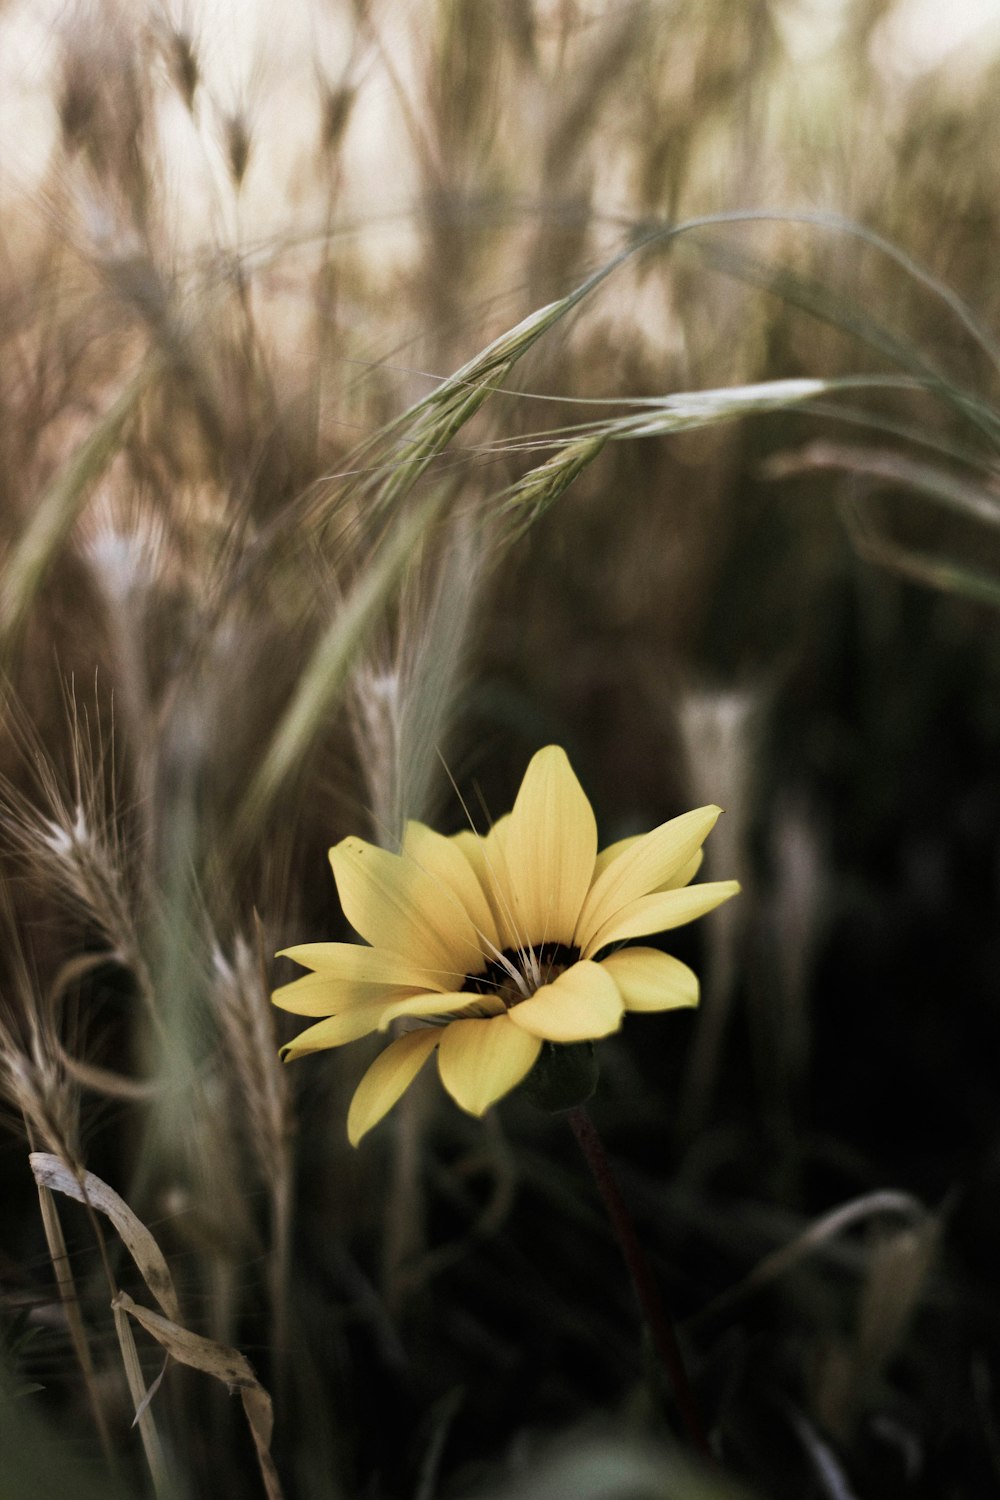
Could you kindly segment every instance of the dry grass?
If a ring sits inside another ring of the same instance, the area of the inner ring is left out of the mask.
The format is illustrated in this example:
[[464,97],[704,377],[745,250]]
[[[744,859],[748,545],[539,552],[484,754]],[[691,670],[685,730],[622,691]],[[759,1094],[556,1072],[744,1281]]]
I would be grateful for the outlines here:
[[[925,1010],[919,1044],[892,1054],[909,1012],[881,975],[921,912],[976,1038],[996,1038],[978,987],[996,966],[976,927],[988,883],[948,885],[963,857],[984,869],[996,791],[974,768],[1000,737],[984,698],[1000,669],[996,648],[1000,293],[993,275],[996,37],[918,67],[898,3],[862,0],[820,34],[805,5],[524,0],[329,0],[231,24],[220,7],[93,2],[65,8],[10,4],[0,17],[9,98],[0,108],[0,659],[3,665],[0,1081],[6,1112],[0,1334],[26,1302],[56,1353],[44,1395],[0,1400],[14,1496],[73,1479],[111,1494],[355,1496],[520,1495],[732,1494],[728,1480],[679,1470],[658,1398],[643,1394],[631,1325],[600,1230],[551,1132],[516,1101],[483,1131],[419,1088],[364,1151],[349,1152],[342,1125],[364,1047],[283,1071],[270,995],[278,946],[341,932],[324,850],[349,831],[395,846],[410,816],[460,826],[460,802],[502,811],[534,746],[563,740],[593,793],[609,841],[701,799],[731,806],[723,868],[748,891],[701,954],[707,996],[697,1029],[608,1046],[602,1105],[691,1344],[727,1468],[765,1493],[886,1493],[909,1464],[920,1491],[974,1497],[995,1463],[996,1328],[968,1329],[984,1285],[952,1212],[982,1189],[960,1148],[894,1147],[853,1103],[855,1043],[830,1036],[839,980],[870,996],[882,1068],[973,1070],[976,1083],[956,1107],[987,1157],[1000,1120],[975,1061],[943,1043],[949,1021]],[[152,1233],[177,1283],[179,1304],[156,1315],[115,1235],[98,1251],[94,1218],[30,1181],[28,1145],[113,1188]],[[904,756],[966,714],[965,803],[929,751],[924,776]],[[203,1374],[238,1371],[257,1449]],[[156,1338],[176,1355],[140,1423],[147,1461],[129,1421],[160,1360]],[[540,1457],[545,1434],[572,1433],[600,1409],[610,1428]],[[863,1236],[901,1202],[916,1207],[901,1230]],[[38,1437],[40,1416],[70,1434],[70,1458]],[[914,829],[938,787],[945,811],[920,843]],[[865,1196],[894,1171],[905,1199]],[[872,1093],[914,1102],[883,1070]],[[273,1464],[263,1404],[275,1398]]]

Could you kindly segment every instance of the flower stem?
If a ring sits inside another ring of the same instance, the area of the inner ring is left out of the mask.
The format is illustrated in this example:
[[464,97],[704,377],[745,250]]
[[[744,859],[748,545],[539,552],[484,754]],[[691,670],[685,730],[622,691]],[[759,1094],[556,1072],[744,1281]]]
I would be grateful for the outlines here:
[[585,1107],[580,1104],[567,1112],[568,1120],[593,1175],[630,1274],[642,1312],[672,1388],[677,1407],[694,1444],[708,1460],[714,1459],[687,1373],[675,1330],[637,1235],[634,1224],[597,1131]]

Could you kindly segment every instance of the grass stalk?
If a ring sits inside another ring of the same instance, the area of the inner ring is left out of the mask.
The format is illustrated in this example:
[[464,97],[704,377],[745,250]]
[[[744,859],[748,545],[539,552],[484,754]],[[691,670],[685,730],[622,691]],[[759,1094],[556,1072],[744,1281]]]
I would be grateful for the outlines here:
[[121,1307],[113,1303],[112,1308],[122,1361],[131,1397],[136,1413],[136,1421],[157,1500],[171,1500],[172,1491],[169,1480],[166,1458],[152,1411],[134,1337],[128,1316]]
[[97,1384],[96,1372],[82,1316],[78,1292],[53,1193],[39,1183],[37,1190],[42,1223],[53,1271],[75,1354],[81,1370],[88,1401],[104,1458],[111,1472],[115,1474],[117,1467],[106,1418]]

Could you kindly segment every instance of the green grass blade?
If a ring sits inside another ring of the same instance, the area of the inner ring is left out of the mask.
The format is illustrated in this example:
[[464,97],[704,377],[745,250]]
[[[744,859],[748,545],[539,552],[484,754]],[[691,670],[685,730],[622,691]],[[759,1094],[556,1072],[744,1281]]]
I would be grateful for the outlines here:
[[53,563],[70,534],[88,498],[90,490],[120,446],[125,429],[157,363],[151,359],[144,364],[44,491],[23,533],[11,551],[0,581],[0,651],[9,652],[17,637]]
[[359,575],[344,604],[322,634],[302,672],[290,702],[281,719],[248,790],[236,820],[237,840],[261,824],[284,784],[300,764],[343,691],[348,673],[401,581],[415,550],[444,503],[444,493],[439,490],[401,519],[371,562]]

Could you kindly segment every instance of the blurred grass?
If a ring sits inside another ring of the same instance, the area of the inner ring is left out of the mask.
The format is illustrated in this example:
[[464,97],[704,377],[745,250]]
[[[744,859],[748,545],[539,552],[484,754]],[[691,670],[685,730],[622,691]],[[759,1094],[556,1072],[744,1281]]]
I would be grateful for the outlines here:
[[[278,29],[203,7],[145,11],[100,0],[49,17],[25,2],[5,8],[0,245],[0,603],[6,715],[0,738],[7,926],[0,990],[4,1132],[0,1331],[16,1366],[0,1400],[9,1493],[86,1492],[102,1461],[27,1169],[23,1114],[40,1147],[95,1172],[131,1203],[168,1255],[188,1331],[245,1354],[275,1402],[274,1461],[289,1496],[726,1495],[732,1483],[685,1470],[604,1228],[558,1130],[513,1097],[483,1127],[460,1116],[427,1080],[357,1154],[342,1126],[364,1045],[280,1071],[269,954],[294,941],[343,935],[324,850],[348,832],[394,844],[408,815],[461,826],[461,805],[504,812],[533,748],[565,743],[612,841],[703,799],[727,804],[726,876],[738,864],[746,895],[725,922],[679,939],[706,982],[699,1017],[637,1018],[605,1048],[598,1109],[671,1303],[688,1325],[695,1377],[731,1481],[758,1493],[983,1494],[996,1484],[998,1173],[996,927],[1000,654],[996,632],[999,289],[994,275],[997,35],[988,28],[950,54],[920,52],[914,8],[898,0],[754,4],[336,0],[289,10]],[[252,1446],[227,1401],[174,1365],[151,1403],[176,1493],[261,1494]],[[60,1223],[96,1371],[89,1383],[117,1453],[122,1493],[148,1493],[99,1259],[83,1212],[61,1204]],[[890,1231],[868,1201],[915,1204],[915,1224]],[[118,1246],[108,1245],[122,1293],[142,1295]],[[159,1369],[156,1345],[135,1330],[144,1381]],[[46,1341],[13,1338],[24,1309]]]

